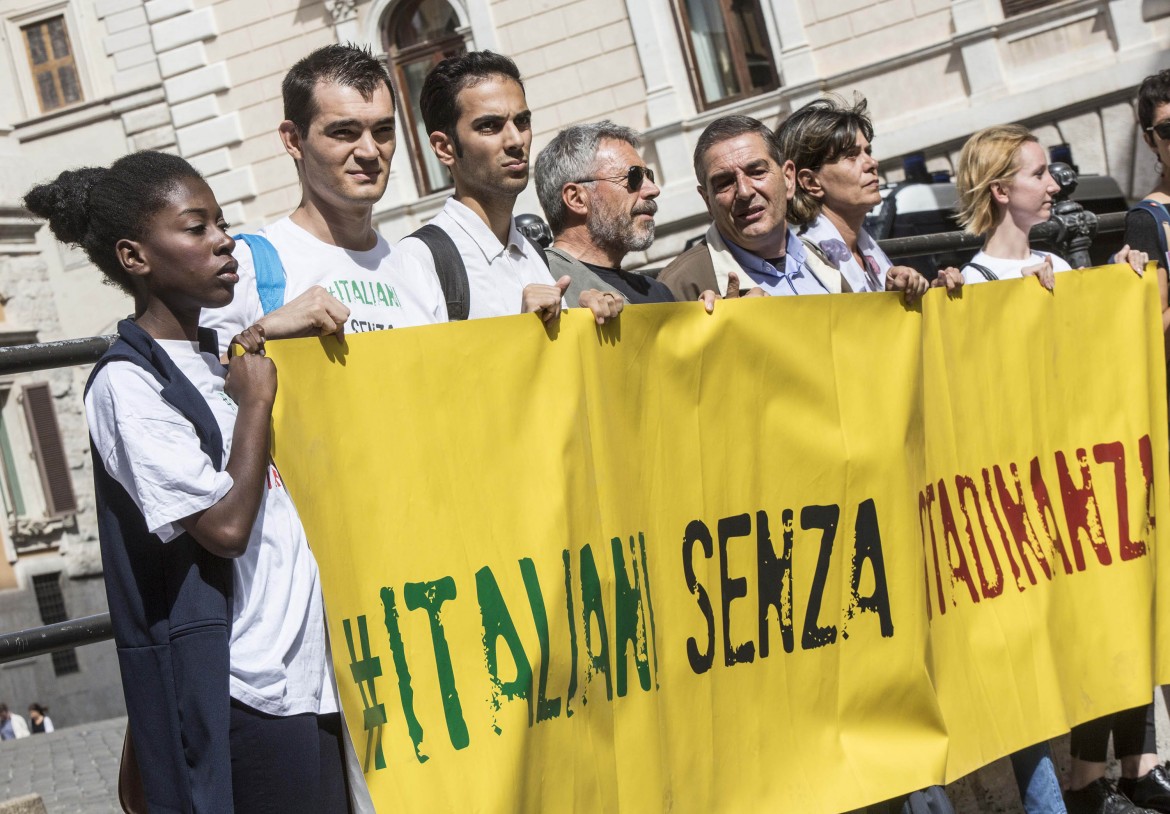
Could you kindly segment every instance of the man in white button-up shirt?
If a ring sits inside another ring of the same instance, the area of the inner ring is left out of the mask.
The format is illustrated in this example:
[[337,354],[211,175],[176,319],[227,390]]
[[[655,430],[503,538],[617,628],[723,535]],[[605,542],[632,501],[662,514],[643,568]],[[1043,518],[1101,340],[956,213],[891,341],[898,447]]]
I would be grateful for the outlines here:
[[[456,192],[431,222],[454,244],[465,270],[467,291],[467,319],[535,312],[547,321],[558,316],[569,277],[553,280],[541,250],[517,229],[513,216],[514,201],[528,184],[531,141],[531,117],[519,72],[512,60],[489,51],[472,52],[444,60],[426,76],[420,98],[421,112],[435,155],[451,172]],[[579,305],[591,308],[599,324],[618,314],[624,304],[619,298],[588,290],[581,295]],[[400,241],[396,248],[417,259],[425,268],[435,269],[436,259],[424,241],[412,236]]]

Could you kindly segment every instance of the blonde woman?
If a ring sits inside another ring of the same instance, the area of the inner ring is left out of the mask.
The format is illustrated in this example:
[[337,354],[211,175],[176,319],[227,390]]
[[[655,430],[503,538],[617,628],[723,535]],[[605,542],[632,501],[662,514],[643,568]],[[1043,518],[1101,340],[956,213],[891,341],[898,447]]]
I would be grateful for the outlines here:
[[[1046,289],[1053,290],[1055,283],[1055,273],[1070,270],[1069,264],[1056,254],[1031,248],[1029,234],[1032,227],[1048,220],[1060,188],[1050,173],[1044,149],[1027,129],[1020,125],[1010,124],[991,127],[972,135],[961,151],[956,179],[959,196],[958,222],[970,233],[984,237],[983,247],[962,270],[965,284],[1034,276]],[[1124,246],[1114,258],[1114,262],[1127,262],[1140,274],[1147,256]]]
[[[966,285],[1032,276],[1049,291],[1055,287],[1055,274],[1071,268],[1060,256],[1031,248],[1028,235],[1032,227],[1049,219],[1059,187],[1051,176],[1044,150],[1027,128],[1012,124],[991,127],[972,135],[961,151],[956,179],[959,196],[959,221],[968,232],[985,237],[982,249],[962,270]],[[1047,743],[1036,745],[1011,756],[1026,811],[1066,811],[1070,814],[1132,814],[1145,811],[1117,792],[1106,780],[1104,758],[1112,715],[1102,722],[1092,722],[1072,729],[1073,770],[1068,793],[1062,802]],[[1139,274],[1146,263],[1146,254],[1124,247],[1113,259],[1128,262]],[[1137,727],[1143,727],[1144,717],[1139,709]],[[1135,736],[1141,753],[1142,733]],[[1136,772],[1139,758],[1134,756],[1132,769]],[[1141,767],[1149,773],[1148,761]]]

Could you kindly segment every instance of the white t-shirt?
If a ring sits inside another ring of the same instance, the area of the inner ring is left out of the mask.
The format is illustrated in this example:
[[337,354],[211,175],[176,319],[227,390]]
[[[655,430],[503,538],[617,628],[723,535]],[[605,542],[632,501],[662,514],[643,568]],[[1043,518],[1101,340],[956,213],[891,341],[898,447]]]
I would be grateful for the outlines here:
[[[286,217],[259,231],[276,247],[285,271],[285,303],[289,302],[314,286],[322,286],[352,311],[344,329],[348,333],[447,322],[445,299],[436,276],[405,254],[396,250],[379,234],[374,248],[368,251],[351,251],[320,241]],[[239,264],[239,278],[232,303],[220,309],[205,309],[201,315],[201,325],[217,330],[221,351],[225,351],[232,338],[264,316],[258,293],[251,251],[244,241],[239,240],[233,254]]]
[[[469,319],[521,314],[523,288],[530,284],[551,284],[555,282],[544,260],[519,231],[512,219],[507,245],[503,245],[483,220],[466,206],[450,197],[444,207],[430,222],[445,231],[453,240],[465,264],[470,292]],[[433,256],[425,244],[417,238],[405,237],[394,248],[416,259],[437,280]]]
[[1054,273],[1072,270],[1067,262],[1055,254],[1033,249],[1030,257],[1024,260],[993,257],[980,250],[962,269],[964,284],[974,284],[990,281],[977,269],[970,264],[978,264],[988,269],[1000,280],[1022,278],[1022,268],[1042,263],[1045,257],[1050,257]]
[[[230,657],[230,696],[261,712],[280,716],[338,711],[328,659],[318,569],[298,514],[274,464],[269,463],[266,491],[244,554],[233,560],[234,588]],[[183,533],[179,520],[215,504],[232,488],[233,480],[226,471],[217,471],[202,450],[193,425],[161,397],[161,384],[149,373],[129,361],[113,361],[99,371],[84,401],[94,448],[111,476],[125,488],[143,514],[148,528],[163,546]],[[222,433],[224,463],[230,455],[237,407],[224,391],[225,368],[210,354],[200,353],[194,342],[165,340],[158,343],[205,398]]]

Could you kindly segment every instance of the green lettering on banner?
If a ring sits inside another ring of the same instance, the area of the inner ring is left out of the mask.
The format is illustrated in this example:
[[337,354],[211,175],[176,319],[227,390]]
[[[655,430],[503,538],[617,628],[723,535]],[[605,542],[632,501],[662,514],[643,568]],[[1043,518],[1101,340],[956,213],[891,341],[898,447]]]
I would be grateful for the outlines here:
[[451,576],[432,582],[405,583],[404,596],[408,610],[424,609],[429,619],[439,683],[449,737],[452,745],[456,750],[468,747],[469,737],[454,679],[453,666],[440,615],[442,604],[457,597],[456,584]]
[[561,552],[565,576],[566,605],[570,644],[570,663],[569,682],[565,705],[566,719],[574,714],[570,705],[576,693],[578,660],[577,637],[573,604],[573,596],[571,572],[571,553],[566,549]]
[[638,541],[642,571],[645,587],[645,595],[647,607],[649,611],[651,649],[654,659],[654,668],[655,688],[658,689],[657,672],[658,663],[656,645],[656,628],[649,569],[647,563],[646,547],[643,533],[639,532]]
[[411,677],[406,660],[403,641],[398,621],[399,617],[396,605],[394,592],[391,588],[383,587],[380,593],[385,613],[385,624],[397,676],[400,698],[408,730],[418,762],[425,763],[429,757],[421,752],[423,729],[414,710]]
[[548,672],[550,656],[549,633],[549,625],[542,592],[536,573],[533,561],[529,558],[522,558],[519,563],[539,641],[540,651],[540,670],[535,718],[537,723],[560,716],[561,698],[546,699]]
[[[580,553],[580,558],[582,605],[582,616],[585,635],[585,646],[587,659],[586,672],[586,683],[590,682],[597,673],[604,673],[607,699],[612,700],[613,696],[607,627],[604,614],[601,585],[594,557],[590,546],[585,544]],[[594,631],[590,621],[591,616],[596,619],[596,636],[601,642],[595,654],[593,646]],[[588,704],[587,689],[582,693],[582,704]]]
[[[621,537],[614,537],[611,541],[614,565],[616,598],[615,613],[617,664],[617,695],[623,698],[627,693],[627,674],[628,670],[627,645],[633,644],[635,666],[642,691],[650,690],[650,668],[647,644],[646,611],[643,605],[636,557],[631,558],[632,584],[627,574]],[[635,542],[631,535],[630,542],[630,553],[635,555]]]
[[382,744],[382,727],[388,722],[384,704],[378,703],[374,679],[382,674],[380,658],[371,656],[366,618],[362,615],[357,617],[358,633],[362,659],[358,660],[350,619],[343,619],[343,628],[349,654],[351,674],[358,686],[363,706],[363,727],[367,732],[366,755],[364,771],[369,773],[372,756],[375,769],[380,770],[386,767]]
[[[492,685],[493,730],[499,735],[502,731],[495,719],[494,712],[501,710],[501,694],[511,700],[518,698],[528,699],[528,723],[532,724],[532,704],[531,700],[532,670],[520,638],[491,569],[485,566],[476,572],[477,594],[483,626],[483,645],[487,667]],[[498,651],[498,640],[502,637],[509,649],[516,668],[516,678],[508,682],[501,681],[499,674]]]

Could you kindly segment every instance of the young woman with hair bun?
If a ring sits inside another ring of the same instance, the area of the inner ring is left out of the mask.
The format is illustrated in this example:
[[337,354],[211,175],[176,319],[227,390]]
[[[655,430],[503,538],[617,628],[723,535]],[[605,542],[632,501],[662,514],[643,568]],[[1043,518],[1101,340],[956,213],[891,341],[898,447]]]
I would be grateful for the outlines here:
[[24,200],[29,211],[46,219],[58,240],[81,247],[110,282],[134,296],[134,316],[118,324],[119,339],[95,367],[86,389],[104,573],[129,718],[129,732],[148,810],[182,812],[349,812],[338,708],[330,672],[317,567],[295,509],[269,457],[269,423],[278,380],[260,329],[251,327],[234,341],[244,352],[221,365],[214,333],[198,329],[200,310],[229,304],[237,281],[232,239],[211,189],[187,162],[170,154],[143,152],[126,156],[109,167],[73,170],[31,190]]

